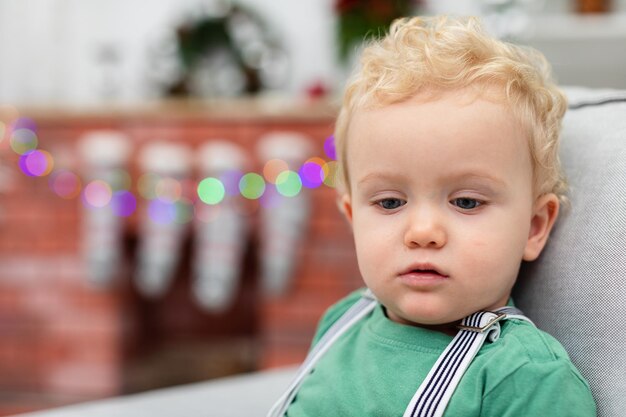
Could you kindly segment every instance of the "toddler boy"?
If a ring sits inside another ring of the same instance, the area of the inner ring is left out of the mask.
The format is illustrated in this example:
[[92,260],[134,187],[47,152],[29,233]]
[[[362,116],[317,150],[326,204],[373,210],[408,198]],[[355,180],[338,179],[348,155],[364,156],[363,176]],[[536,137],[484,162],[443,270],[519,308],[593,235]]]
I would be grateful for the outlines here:
[[[456,369],[436,372],[449,361],[456,368],[456,360],[446,359],[462,320],[476,312],[494,311],[511,305],[510,295],[522,260],[533,261],[541,254],[565,197],[566,184],[558,161],[558,137],[567,102],[550,79],[547,62],[538,52],[504,43],[487,35],[475,19],[438,17],[405,19],[394,23],[385,39],[371,44],[363,51],[361,66],[348,84],[334,134],[341,169],[340,203],[353,231],[359,268],[375,303],[329,343],[326,336],[324,351],[278,413],[291,416],[416,416],[437,415],[466,417],[595,416],[595,405],[588,386],[557,341],[516,315],[493,326],[504,314],[493,314],[485,326],[500,332],[483,343],[458,381],[442,384],[436,400],[422,400],[419,391],[452,376]],[[348,310],[363,299],[361,290],[332,306],[321,321],[312,352],[334,323],[344,321]],[[484,324],[471,323],[468,334],[483,335],[476,330]]]

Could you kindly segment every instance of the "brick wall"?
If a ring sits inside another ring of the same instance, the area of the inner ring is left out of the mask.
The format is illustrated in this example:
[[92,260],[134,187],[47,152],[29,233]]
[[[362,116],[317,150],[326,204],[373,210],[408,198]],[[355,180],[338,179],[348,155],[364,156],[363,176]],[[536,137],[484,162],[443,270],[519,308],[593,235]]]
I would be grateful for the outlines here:
[[[78,252],[78,202],[63,200],[51,194],[44,179],[32,179],[15,172],[13,189],[3,196],[1,204],[3,212],[0,222],[0,393],[0,413],[8,413],[84,400],[118,393],[121,380],[121,347],[127,323],[126,293],[122,287],[106,292],[93,291],[84,284],[85,271]],[[7,166],[15,167],[15,161],[10,160]]]
[[[360,285],[349,227],[336,210],[334,189],[326,187],[311,190],[312,212],[304,242],[298,249],[298,257],[290,288],[285,296],[267,300],[259,293],[257,279],[258,239],[252,234],[235,305],[223,314],[207,314],[192,303],[189,291],[189,251],[192,240],[188,237],[174,286],[161,301],[148,301],[141,298],[131,284],[138,220],[141,210],[126,220],[124,240],[125,257],[114,287],[99,291],[86,284],[87,272],[80,253],[81,218],[83,210],[79,199],[63,200],[51,191],[45,178],[28,178],[17,170],[17,156],[10,151],[5,137],[0,143],[1,162],[12,171],[9,189],[0,196],[0,406],[0,415],[221,376],[233,373],[297,363],[304,359],[319,316],[330,305]],[[257,139],[265,133],[277,130],[299,131],[310,137],[317,156],[323,156],[322,142],[332,131],[333,113],[327,110],[303,117],[290,115],[225,117],[205,114],[201,111],[155,111],[154,113],[57,114],[37,112],[28,115],[37,122],[40,147],[54,155],[57,167],[76,170],[80,166],[75,145],[81,135],[93,129],[111,128],[125,131],[133,141],[134,151],[129,170],[134,181],[138,175],[136,156],[142,146],[156,139],[167,139],[196,148],[209,138],[228,138],[253,152]],[[264,161],[256,159],[256,171],[260,173]]]

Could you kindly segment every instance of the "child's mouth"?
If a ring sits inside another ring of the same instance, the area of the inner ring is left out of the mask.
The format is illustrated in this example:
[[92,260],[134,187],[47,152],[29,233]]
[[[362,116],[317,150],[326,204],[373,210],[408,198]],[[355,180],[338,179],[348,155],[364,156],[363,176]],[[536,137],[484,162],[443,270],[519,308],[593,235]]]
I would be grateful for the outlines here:
[[430,276],[443,278],[447,277],[434,270],[412,270],[407,273],[407,274],[414,275],[425,276]]
[[412,273],[429,273],[441,275],[435,270],[429,269],[425,270],[415,269],[410,271]]
[[399,278],[406,284],[410,286],[418,286],[431,285],[443,281],[449,277],[433,266],[429,265],[425,265],[423,266],[409,268],[399,275]]

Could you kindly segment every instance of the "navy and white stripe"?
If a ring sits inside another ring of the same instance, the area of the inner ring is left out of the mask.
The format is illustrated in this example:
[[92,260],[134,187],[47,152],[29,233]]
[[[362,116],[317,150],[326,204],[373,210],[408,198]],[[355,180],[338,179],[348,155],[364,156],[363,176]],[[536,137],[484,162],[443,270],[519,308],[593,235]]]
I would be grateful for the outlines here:
[[[453,392],[471,361],[486,339],[487,334],[469,330],[461,330],[440,356],[435,364],[415,394],[405,412],[403,417],[430,417],[441,416]],[[482,327],[491,321],[497,315],[489,312],[477,312],[465,318],[461,323],[466,326]]]
[[483,311],[475,313],[462,320],[461,325],[475,329],[462,329],[444,351],[416,392],[404,413],[403,417],[441,417],[454,391],[471,362],[486,340],[493,342],[497,340],[500,334],[500,324],[495,320],[499,314],[505,314],[505,319],[515,319],[528,321],[532,323],[520,310],[514,307],[504,307],[492,312]]

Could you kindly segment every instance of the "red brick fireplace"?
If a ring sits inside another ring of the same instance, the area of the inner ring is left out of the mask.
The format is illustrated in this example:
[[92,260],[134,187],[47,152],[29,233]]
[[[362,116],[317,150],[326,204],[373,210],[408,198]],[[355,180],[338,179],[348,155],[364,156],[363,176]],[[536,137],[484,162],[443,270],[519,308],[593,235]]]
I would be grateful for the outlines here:
[[[138,295],[131,283],[137,239],[137,226],[142,207],[125,221],[123,263],[114,286],[106,290],[91,288],[85,279],[87,272],[80,250],[82,205],[80,198],[62,199],[50,190],[47,177],[29,178],[17,169],[17,157],[7,145],[9,132],[5,130],[5,138],[0,142],[1,162],[10,174],[0,198],[0,415],[76,402],[295,363],[303,360],[320,315],[330,304],[360,285],[349,228],[336,209],[334,189],[325,186],[311,190],[312,210],[304,243],[300,246],[290,289],[285,296],[271,299],[261,296],[257,280],[258,262],[258,240],[253,228],[242,269],[241,285],[234,306],[222,314],[208,314],[193,304],[189,290],[189,251],[192,240],[187,237],[173,288],[160,301],[147,301]],[[0,115],[6,126],[16,114],[35,120],[40,147],[53,154],[57,168],[78,169],[77,141],[86,132],[99,129],[117,129],[130,136],[134,149],[129,170],[134,183],[137,177],[136,152],[155,139],[184,143],[194,150],[208,138],[227,138],[251,151],[259,137],[270,131],[297,131],[309,137],[317,156],[324,156],[323,143],[333,129],[334,109],[322,103],[311,103],[267,108],[253,102],[201,104],[173,104],[139,108],[94,110],[13,109]],[[259,173],[265,161],[255,160]],[[252,212],[253,224],[258,220]]]

